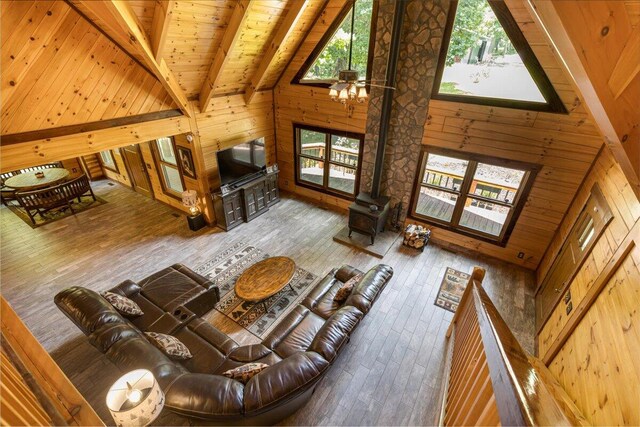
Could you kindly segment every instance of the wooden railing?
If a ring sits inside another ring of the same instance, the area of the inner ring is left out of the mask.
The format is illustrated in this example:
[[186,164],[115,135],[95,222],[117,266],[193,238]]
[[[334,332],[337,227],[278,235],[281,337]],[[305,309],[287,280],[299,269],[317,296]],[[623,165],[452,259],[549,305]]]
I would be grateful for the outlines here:
[[0,296],[1,343],[2,351],[1,357],[2,369],[0,383],[0,425],[75,425],[104,426],[103,422],[51,357],[31,333],[4,298]]
[[445,368],[442,403],[439,424],[448,426],[459,425],[587,425],[586,421],[543,363],[524,351],[500,315],[481,285],[485,270],[476,267],[455,314],[447,334],[449,340]]

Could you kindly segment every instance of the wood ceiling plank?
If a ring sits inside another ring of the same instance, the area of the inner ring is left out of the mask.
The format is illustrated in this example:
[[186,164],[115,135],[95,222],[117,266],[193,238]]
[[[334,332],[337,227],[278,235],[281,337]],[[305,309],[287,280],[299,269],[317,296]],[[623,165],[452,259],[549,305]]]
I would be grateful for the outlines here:
[[623,50],[609,79],[608,85],[616,99],[620,96],[635,77],[640,71],[640,28],[634,28]]
[[239,39],[241,31],[240,30],[245,22],[248,15],[247,13],[249,4],[246,0],[238,0],[224,35],[221,45],[218,49],[210,67],[209,72],[202,86],[199,99],[201,112],[207,112],[213,92],[230,56],[229,54],[233,49]]
[[167,40],[168,32],[176,2],[169,0],[156,0],[156,2],[151,30],[151,34],[152,50],[157,61],[163,56],[164,48]]
[[291,5],[289,10],[280,26],[270,42],[268,47],[258,67],[245,90],[245,101],[248,105],[252,100],[256,92],[260,87],[264,80],[270,67],[280,48],[292,32],[305,9],[309,0],[294,0]]
[[159,80],[185,116],[189,114],[186,96],[178,84],[175,77],[163,59],[157,61],[153,53],[150,41],[145,33],[141,24],[129,4],[121,0],[113,0],[102,2],[97,2],[86,0],[78,2],[102,21],[107,27],[110,33],[127,35],[129,41],[127,45],[143,62]]

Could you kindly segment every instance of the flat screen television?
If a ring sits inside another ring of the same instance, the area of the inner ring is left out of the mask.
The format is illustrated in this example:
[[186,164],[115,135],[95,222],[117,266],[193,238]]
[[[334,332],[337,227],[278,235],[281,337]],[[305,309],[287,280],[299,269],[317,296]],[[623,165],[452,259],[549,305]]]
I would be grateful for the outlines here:
[[228,149],[216,152],[217,158],[221,185],[227,185],[239,182],[265,169],[266,163],[264,141],[264,137],[259,139],[236,145]]

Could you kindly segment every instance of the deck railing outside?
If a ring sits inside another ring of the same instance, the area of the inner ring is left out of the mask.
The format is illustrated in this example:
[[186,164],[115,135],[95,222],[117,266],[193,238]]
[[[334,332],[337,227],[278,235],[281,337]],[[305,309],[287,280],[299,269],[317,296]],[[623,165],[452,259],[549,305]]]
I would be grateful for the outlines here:
[[504,321],[481,285],[485,270],[475,268],[447,333],[449,341],[439,425],[587,425],[586,421],[543,363],[526,352],[520,345]]

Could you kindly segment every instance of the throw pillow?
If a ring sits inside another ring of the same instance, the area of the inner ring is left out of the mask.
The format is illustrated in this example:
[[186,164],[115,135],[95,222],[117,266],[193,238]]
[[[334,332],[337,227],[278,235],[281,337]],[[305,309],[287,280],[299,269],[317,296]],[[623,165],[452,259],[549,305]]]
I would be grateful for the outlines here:
[[146,332],[145,334],[151,343],[170,357],[179,360],[185,360],[190,359],[192,355],[186,345],[176,338],[170,335],[153,332]]
[[234,379],[241,382],[245,384],[255,375],[265,369],[269,367],[269,365],[262,363],[249,363],[223,372],[223,375],[229,378]]
[[344,283],[340,289],[339,289],[334,297],[334,301],[339,302],[344,302],[348,298],[356,284],[360,281],[363,276],[362,274],[357,274]]
[[124,315],[139,316],[144,314],[140,308],[135,302],[128,298],[111,292],[104,292],[102,295],[117,311]]

